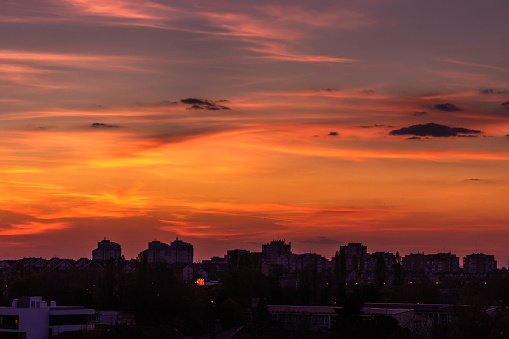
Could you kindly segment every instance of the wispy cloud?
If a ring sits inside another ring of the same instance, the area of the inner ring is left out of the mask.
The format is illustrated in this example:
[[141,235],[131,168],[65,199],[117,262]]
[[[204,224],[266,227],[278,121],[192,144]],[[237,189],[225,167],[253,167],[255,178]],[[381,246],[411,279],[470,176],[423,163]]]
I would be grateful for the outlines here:
[[[41,66],[64,67],[72,67],[89,69],[110,70],[148,71],[150,70],[140,65],[140,63],[145,63],[153,59],[141,56],[140,57],[119,55],[82,54],[64,53],[32,52],[34,51],[12,50],[0,49],[0,60],[5,60],[17,64],[6,66],[2,66],[8,71],[13,71],[21,69],[25,72],[38,73],[45,73],[52,72],[52,69],[40,69]],[[20,62],[25,62],[31,65],[39,65],[39,67],[19,65]]]
[[509,68],[502,67],[490,65],[476,63],[459,60],[444,58],[436,58],[436,60],[449,63],[461,65],[474,67],[479,68],[487,69],[499,72],[509,73]]
[[62,2],[67,4],[73,8],[78,13],[85,15],[91,15],[132,19],[159,20],[166,19],[167,12],[174,11],[176,10],[172,7],[147,0],[136,1],[126,0],[114,0],[106,2],[98,0],[61,0]]
[[294,51],[289,50],[284,44],[273,42],[265,42],[259,44],[262,46],[248,46],[244,49],[251,51],[262,54],[262,58],[274,60],[286,61],[305,62],[321,62],[344,63],[350,63],[358,61],[356,60],[347,58],[343,58],[328,56],[308,54],[305,54]]
[[28,235],[44,233],[66,229],[70,227],[69,223],[61,222],[44,223],[35,221],[23,224],[14,224],[7,227],[0,228],[0,235],[7,236],[11,236]]

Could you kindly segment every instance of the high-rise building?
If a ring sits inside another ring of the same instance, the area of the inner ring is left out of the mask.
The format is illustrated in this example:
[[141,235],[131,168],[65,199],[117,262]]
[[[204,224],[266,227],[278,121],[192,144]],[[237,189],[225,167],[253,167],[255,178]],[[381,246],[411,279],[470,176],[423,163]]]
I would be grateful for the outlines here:
[[420,252],[416,253],[411,253],[407,255],[405,255],[402,259],[403,267],[406,271],[413,272],[424,272],[426,268],[426,255],[423,253],[418,253]]
[[92,260],[106,260],[111,259],[118,260],[121,256],[121,246],[117,243],[111,241],[106,239],[106,238],[98,243],[98,248],[92,251]]
[[148,249],[143,251],[144,255],[145,255],[149,264],[156,263],[171,263],[170,247],[168,244],[158,241],[154,240],[154,241],[148,243]]
[[184,242],[176,238],[176,240],[172,242],[170,247],[171,263],[185,263],[189,264],[193,263],[193,247],[190,243]]
[[420,272],[424,272],[428,274],[434,274],[458,272],[459,270],[459,259],[456,255],[449,253],[441,253],[424,255],[424,253],[411,253],[403,258],[403,266],[406,271],[415,273]]
[[171,243],[171,245],[158,241],[153,241],[148,244],[148,249],[143,251],[146,257],[149,264],[156,263],[169,263],[167,264],[184,263],[189,264],[193,263],[193,245],[182,241],[177,239]]
[[367,267],[368,271],[374,271],[377,263],[378,257],[382,257],[384,261],[387,270],[392,270],[394,265],[396,262],[396,258],[394,254],[389,252],[375,252],[370,254],[369,255],[367,261]]
[[[262,256],[264,257],[264,261],[271,264],[281,264],[282,258],[288,258],[292,255],[291,248],[291,242],[288,244],[285,243],[285,240],[274,240],[270,243],[262,244]],[[285,266],[287,265],[282,264]]]
[[360,243],[348,243],[348,246],[340,246],[340,253],[345,257],[346,267],[347,271],[363,271],[367,268],[366,266],[368,257],[367,250],[367,246],[364,246]]
[[426,271],[430,273],[444,273],[459,272],[459,259],[456,255],[449,253],[438,253],[436,254],[432,254],[426,255]]
[[482,253],[474,254],[465,256],[463,259],[463,267],[464,273],[469,274],[480,274],[492,272],[497,270],[497,262],[494,257],[494,255],[486,255]]

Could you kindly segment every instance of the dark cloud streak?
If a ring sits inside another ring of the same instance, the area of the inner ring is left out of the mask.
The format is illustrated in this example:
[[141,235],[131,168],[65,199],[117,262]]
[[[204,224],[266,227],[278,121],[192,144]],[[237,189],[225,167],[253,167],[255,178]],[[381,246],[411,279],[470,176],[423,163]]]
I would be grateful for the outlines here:
[[429,123],[427,124],[423,124],[413,125],[408,127],[404,127],[390,132],[389,135],[406,135],[421,136],[444,137],[474,137],[484,132],[477,130],[470,129],[459,127],[451,127],[434,123]]
[[181,99],[180,101],[185,104],[192,105],[187,107],[187,109],[194,110],[211,110],[215,111],[220,110],[230,110],[230,108],[226,106],[220,105],[219,106],[218,102],[228,102],[228,100],[223,99],[215,101],[204,99],[191,98],[187,98],[185,99]]
[[463,111],[463,109],[453,104],[449,103],[445,103],[443,104],[438,104],[434,105],[434,109],[437,110],[445,111],[446,112]]
[[478,91],[482,94],[508,94],[509,92],[507,89],[500,89],[488,88],[484,88],[486,89],[481,89]]
[[99,123],[95,122],[96,123],[92,123],[91,126],[93,128],[118,128],[121,126],[117,125],[112,125],[103,123]]

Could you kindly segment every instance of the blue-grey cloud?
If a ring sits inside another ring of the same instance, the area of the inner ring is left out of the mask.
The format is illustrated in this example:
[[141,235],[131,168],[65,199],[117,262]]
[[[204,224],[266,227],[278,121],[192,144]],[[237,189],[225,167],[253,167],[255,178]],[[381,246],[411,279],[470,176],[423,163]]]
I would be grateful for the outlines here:
[[180,101],[185,104],[192,105],[187,107],[187,109],[196,110],[203,110],[201,109],[210,110],[230,110],[230,108],[226,106],[222,105],[219,105],[218,102],[228,102],[228,100],[223,99],[215,101],[204,99],[191,98],[187,98],[185,99],[181,99]]
[[509,94],[509,90],[505,89],[486,88],[485,88],[484,89],[480,89],[479,92],[482,94]]
[[445,103],[443,104],[438,104],[434,105],[434,109],[437,110],[445,111],[447,112],[462,111],[463,109],[453,104],[449,103]]
[[484,133],[478,130],[469,129],[460,127],[451,127],[434,123],[429,123],[427,124],[420,124],[402,128],[395,130],[391,131],[389,135],[406,135],[421,136],[444,137],[474,136]]
[[99,123],[95,122],[96,123],[92,123],[91,126],[93,128],[117,128],[121,126],[108,124],[103,123]]

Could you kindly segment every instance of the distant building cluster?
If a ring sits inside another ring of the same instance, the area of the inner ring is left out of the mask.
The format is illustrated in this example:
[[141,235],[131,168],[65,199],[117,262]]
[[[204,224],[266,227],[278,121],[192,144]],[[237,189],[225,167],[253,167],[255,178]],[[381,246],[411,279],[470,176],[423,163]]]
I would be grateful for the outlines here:
[[[463,268],[459,264],[459,259],[456,255],[449,253],[426,254],[422,253],[411,253],[401,257],[399,253],[381,252],[368,253],[367,246],[357,243],[350,243],[339,247],[335,257],[330,260],[316,253],[296,254],[292,252],[291,243],[287,243],[283,240],[274,240],[261,246],[261,252],[253,252],[243,249],[230,250],[222,257],[214,257],[197,263],[193,262],[194,245],[177,239],[169,244],[155,240],[148,243],[148,247],[139,254],[150,265],[163,265],[171,268],[182,278],[186,280],[198,279],[206,284],[220,279],[221,275],[227,271],[228,267],[247,266],[260,268],[264,274],[278,277],[282,286],[291,287],[298,287],[300,283],[300,271],[331,273],[335,270],[341,270],[347,284],[370,284],[375,283],[392,284],[396,278],[408,283],[427,280],[437,282],[446,277],[466,278],[476,276],[485,276],[497,271],[497,262],[494,256],[478,253],[468,255],[463,258]],[[92,259],[82,258],[78,260],[54,258],[48,260],[41,258],[25,258],[17,260],[0,260],[0,278],[7,280],[25,271],[35,271],[59,269],[88,268],[104,268],[109,261],[123,260],[126,270],[131,271],[135,269],[137,259],[124,260],[121,251],[121,244],[105,239],[98,242],[97,248],[92,251]],[[404,271],[404,275],[399,275],[398,267]]]
[[[148,243],[148,247],[135,259],[126,260],[122,255],[120,244],[106,239],[99,241],[96,248],[92,250],[92,258],[70,259],[53,258],[48,260],[41,258],[28,258],[0,261],[0,280],[6,283],[0,285],[0,293],[7,296],[7,285],[15,278],[29,273],[57,270],[101,270],[121,267],[126,272],[134,272],[140,264],[171,270],[183,280],[201,285],[216,284],[227,270],[244,269],[257,269],[268,276],[277,277],[283,288],[297,289],[309,283],[309,277],[316,273],[334,274],[345,289],[352,286],[372,284],[377,286],[406,283],[429,282],[439,284],[447,277],[462,280],[484,278],[498,272],[494,255],[475,253],[463,257],[463,267],[460,267],[460,258],[451,253],[437,253],[433,254],[411,253],[401,257],[399,253],[381,252],[369,253],[366,245],[356,242],[341,246],[332,260],[315,253],[294,254],[291,245],[284,240],[275,240],[261,245],[261,252],[253,252],[243,249],[228,250],[224,257],[214,257],[197,263],[193,262],[194,246],[177,238],[169,244],[155,240]],[[14,300],[11,307],[0,308],[0,339],[7,333],[19,337],[31,337],[33,333],[48,333],[52,335],[78,329],[93,329],[96,324],[132,323],[132,319],[114,311],[98,311],[77,307],[57,307],[54,302],[45,302],[39,297],[25,297]],[[385,304],[366,304],[362,310],[364,317],[374,317],[378,314],[387,314],[396,319],[402,327],[410,328],[419,322],[419,327],[449,323],[452,305]],[[286,329],[298,331],[303,323],[315,332],[330,332],[333,317],[340,306],[306,306],[268,305],[268,311],[271,317],[284,325]],[[256,318],[256,307],[251,313],[252,320]]]
[[195,273],[206,280],[213,280],[218,279],[228,266],[249,265],[258,264],[264,274],[278,276],[282,287],[298,287],[301,279],[299,272],[306,271],[331,273],[335,270],[341,270],[347,284],[393,284],[395,279],[408,283],[427,281],[437,282],[446,277],[454,277],[466,279],[477,276],[484,276],[497,272],[497,262],[494,256],[480,253],[468,255],[463,258],[463,269],[459,264],[459,259],[456,255],[449,253],[426,254],[422,253],[411,253],[402,257],[398,253],[382,252],[368,253],[367,246],[357,243],[350,243],[340,247],[335,257],[330,260],[318,254],[312,253],[298,254],[292,253],[291,243],[287,243],[283,240],[274,240],[269,243],[262,244],[262,252],[252,252],[245,250],[230,250],[223,258],[217,257],[194,264]]
[[[172,264],[179,263],[193,264],[193,245],[177,239],[170,244],[171,245],[155,240],[149,243],[148,244],[148,248],[142,252],[149,264],[162,263]],[[92,260],[103,261],[111,259],[115,260],[121,257],[121,246],[117,243],[111,241],[106,239],[106,238],[98,243],[98,247],[92,251]]]

